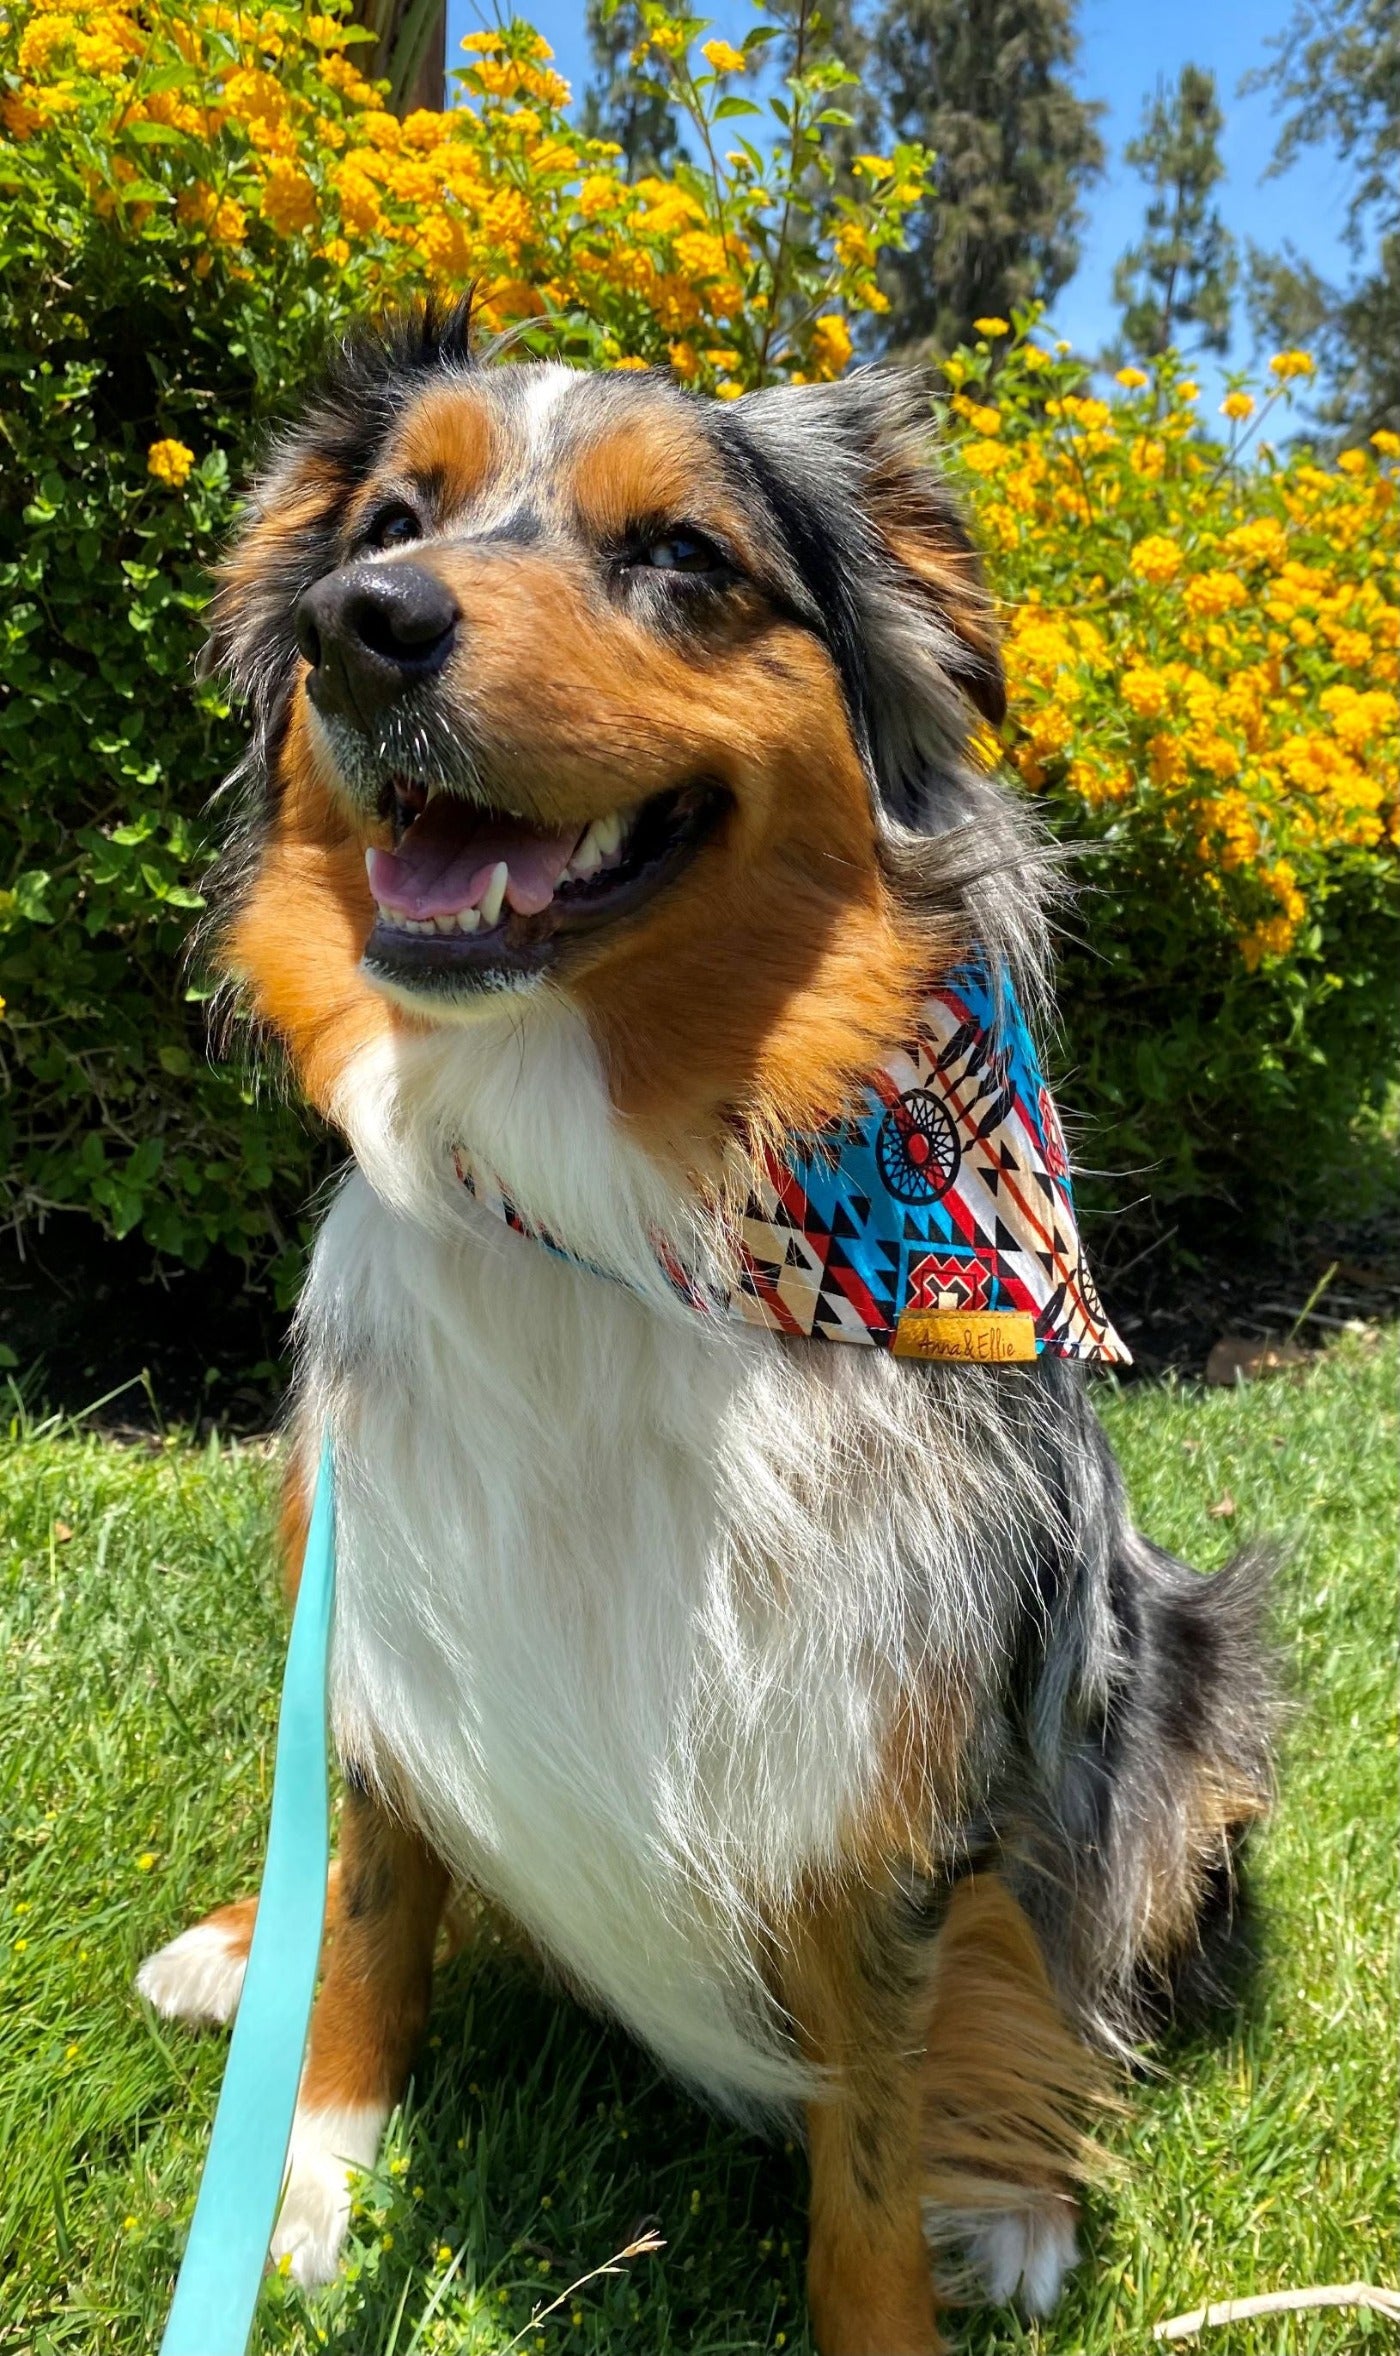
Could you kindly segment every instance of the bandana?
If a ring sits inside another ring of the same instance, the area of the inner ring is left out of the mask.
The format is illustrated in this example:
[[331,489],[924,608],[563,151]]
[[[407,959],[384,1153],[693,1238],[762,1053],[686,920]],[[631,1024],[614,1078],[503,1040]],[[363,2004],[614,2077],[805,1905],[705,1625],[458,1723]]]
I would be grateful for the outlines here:
[[[922,1002],[915,1036],[869,1077],[862,1106],[823,1132],[791,1132],[781,1152],[766,1156],[753,1191],[730,1230],[735,1278],[722,1289],[700,1285],[657,1238],[657,1264],[677,1295],[699,1315],[727,1317],[789,1338],[882,1347],[904,1358],[987,1364],[1028,1361],[1045,1352],[1072,1359],[1130,1364],[1130,1353],[1106,1319],[1078,1240],[1064,1136],[1008,976],[994,992],[984,967],[969,961]],[[456,1175],[481,1204],[509,1227],[581,1266],[592,1267],[556,1236],[528,1222],[489,1171],[460,1146],[453,1153]]]

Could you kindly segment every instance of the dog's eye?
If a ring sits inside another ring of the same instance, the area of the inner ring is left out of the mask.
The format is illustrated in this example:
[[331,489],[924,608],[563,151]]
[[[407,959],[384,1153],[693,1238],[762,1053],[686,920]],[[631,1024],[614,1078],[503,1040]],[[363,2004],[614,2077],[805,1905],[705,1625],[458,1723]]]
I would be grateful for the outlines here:
[[387,549],[407,544],[422,538],[422,527],[416,514],[405,502],[396,500],[386,504],[372,515],[362,537],[362,546],[374,550]]
[[678,530],[658,537],[639,546],[629,560],[633,565],[643,569],[691,574],[710,574],[730,570],[727,561],[714,544],[698,533]]

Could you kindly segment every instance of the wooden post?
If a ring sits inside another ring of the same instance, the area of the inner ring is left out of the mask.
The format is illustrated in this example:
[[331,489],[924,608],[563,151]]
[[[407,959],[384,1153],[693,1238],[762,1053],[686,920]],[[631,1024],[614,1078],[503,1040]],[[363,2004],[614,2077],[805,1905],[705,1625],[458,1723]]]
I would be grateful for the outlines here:
[[438,110],[445,105],[447,17],[446,0],[355,0],[351,19],[375,35],[375,44],[357,44],[349,53],[357,68],[373,81],[388,80],[390,87],[389,106],[401,117],[419,108]]

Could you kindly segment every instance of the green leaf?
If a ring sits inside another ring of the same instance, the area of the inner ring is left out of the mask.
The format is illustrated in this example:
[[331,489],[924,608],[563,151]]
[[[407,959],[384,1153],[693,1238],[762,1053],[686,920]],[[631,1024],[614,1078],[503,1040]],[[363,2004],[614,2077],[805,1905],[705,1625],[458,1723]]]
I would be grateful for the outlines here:
[[22,873],[17,877],[13,890],[14,907],[20,916],[33,923],[52,924],[53,916],[45,901],[52,882],[50,874],[42,870],[33,869]]
[[717,122],[761,114],[763,110],[757,102],[731,95],[723,99],[715,109],[712,119]]

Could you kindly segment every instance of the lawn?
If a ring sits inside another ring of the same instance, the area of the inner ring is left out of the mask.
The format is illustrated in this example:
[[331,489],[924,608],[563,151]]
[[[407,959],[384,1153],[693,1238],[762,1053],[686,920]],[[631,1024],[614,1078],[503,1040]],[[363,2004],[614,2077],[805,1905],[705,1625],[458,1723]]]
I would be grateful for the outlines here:
[[[0,1449],[5,1669],[0,1711],[6,1873],[0,1923],[0,2347],[144,2354],[158,2339],[218,2085],[224,2044],[157,2024],[130,1984],[142,1952],[255,1880],[265,1815],[282,1626],[270,1558],[273,1471],[262,1448],[184,1440],[129,1447],[15,1418]],[[1122,2173],[1091,2201],[1090,2259],[1057,2317],[1037,2331],[988,2310],[951,2319],[960,2348],[1100,2356],[1151,2346],[1151,2321],[1231,2292],[1396,2275],[1395,2030],[1391,1945],[1396,1896],[1395,1347],[1352,1339],[1300,1382],[1207,1394],[1175,1385],[1102,1392],[1140,1518],[1155,1537],[1214,1567],[1242,1534],[1271,1529],[1294,1542],[1279,1588],[1278,1635],[1293,1703],[1277,1818],[1258,1856],[1265,1957],[1244,2018],[1214,2038],[1177,2046],[1163,2075],[1138,2084],[1116,2137]],[[809,2349],[801,2300],[803,2161],[791,2146],[763,2147],[671,2091],[626,2041],[489,1959],[445,1972],[412,2098],[370,2183],[345,2277],[313,2303],[275,2279],[264,2294],[259,2350],[366,2356],[529,2349],[634,2356]],[[1221,2328],[1199,2343],[1212,2356],[1392,2345],[1380,2318],[1337,2311]],[[531,2311],[650,2222],[666,2248],[579,2293],[537,2331]]]

